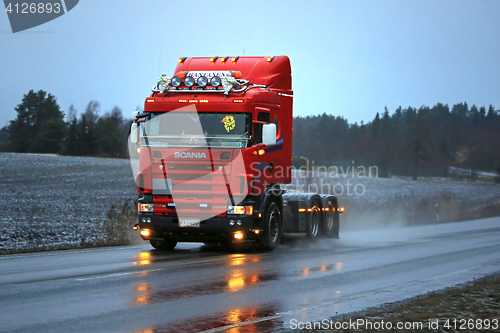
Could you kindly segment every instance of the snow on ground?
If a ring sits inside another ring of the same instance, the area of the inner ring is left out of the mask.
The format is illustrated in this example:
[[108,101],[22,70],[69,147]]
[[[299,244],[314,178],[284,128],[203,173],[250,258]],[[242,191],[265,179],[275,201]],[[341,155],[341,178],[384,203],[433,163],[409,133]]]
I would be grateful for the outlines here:
[[[138,197],[129,159],[96,158],[33,154],[0,153],[1,176],[0,181],[0,193],[4,199],[0,213],[0,253],[99,245],[109,243],[114,230],[121,228],[126,230],[129,226],[119,219],[110,218],[108,213],[114,204],[118,213],[126,202],[133,211],[133,201]],[[348,209],[341,219],[353,225],[359,220],[367,219],[370,224],[376,218],[381,220],[405,218],[403,213],[427,202],[427,211],[438,201],[443,205],[443,212],[448,201],[464,206],[476,207],[500,202],[500,185],[453,182],[429,182],[371,177],[365,178],[354,175],[318,173],[312,175],[309,186],[305,173],[295,170],[292,184],[285,186],[291,190],[307,192],[312,191],[337,194],[341,205]],[[384,210],[384,214],[375,214],[380,210]]]
[[55,155],[1,153],[0,158],[1,171],[0,192],[3,198],[2,209],[0,213],[0,253],[30,249],[62,248],[95,245],[105,243],[110,222],[106,215],[113,205],[120,206],[126,201],[132,202],[137,196],[129,161],[125,159],[115,159],[61,156]]

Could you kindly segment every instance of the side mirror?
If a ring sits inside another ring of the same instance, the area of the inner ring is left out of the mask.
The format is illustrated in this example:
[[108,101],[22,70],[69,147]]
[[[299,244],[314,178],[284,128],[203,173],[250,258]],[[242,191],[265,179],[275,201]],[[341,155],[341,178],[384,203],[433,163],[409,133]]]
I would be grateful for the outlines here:
[[130,142],[135,144],[136,143],[140,141],[139,135],[140,133],[139,126],[140,125],[135,122],[134,121],[131,125],[129,138]]
[[263,125],[262,130],[262,143],[266,146],[268,146],[276,144],[276,132],[277,134],[276,124],[272,123],[268,123]]

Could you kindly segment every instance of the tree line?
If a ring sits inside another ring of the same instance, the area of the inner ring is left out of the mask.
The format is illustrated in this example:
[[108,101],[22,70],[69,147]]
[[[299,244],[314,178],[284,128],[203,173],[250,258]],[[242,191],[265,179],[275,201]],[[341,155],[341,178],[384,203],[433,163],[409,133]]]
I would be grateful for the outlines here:
[[386,107],[381,116],[378,112],[372,122],[351,124],[343,117],[324,114],[316,116],[296,117],[294,123],[293,151],[295,156],[301,156],[315,161],[316,165],[352,165],[352,160],[357,165],[378,166],[380,176],[411,176],[414,180],[419,176],[449,176],[450,166],[459,169],[495,171],[500,175],[500,112],[491,105],[487,107],[470,106],[465,102],[456,104],[450,108],[447,104],[438,103],[432,107],[423,106],[419,108],[409,107],[404,109],[400,107],[391,113]]
[[42,90],[37,92],[30,90],[23,98],[21,103],[15,109],[17,115],[16,119],[11,121],[9,125],[2,129],[3,139],[2,150],[7,151],[25,153],[54,153],[70,155],[89,156],[127,157],[127,137],[129,125],[129,121],[123,117],[121,109],[117,106],[100,116],[100,103],[94,100],[90,101],[78,118],[77,111],[72,104],[66,115],[61,110],[55,97]]
[[[423,106],[419,108],[398,108],[391,113],[386,107],[382,114],[377,113],[373,121],[350,124],[345,117],[326,114],[294,118],[293,154],[295,163],[300,162],[302,157],[322,166],[351,166],[353,162],[358,166],[378,166],[379,176],[410,176],[415,179],[419,176],[448,176],[452,166],[459,169],[495,171],[500,175],[500,111],[491,106],[485,107],[470,106],[465,102],[456,104],[450,108],[447,104],[438,103],[432,107]],[[36,92],[32,90],[23,96],[22,102],[16,107],[17,117],[0,131],[0,146],[3,151],[42,153],[54,153],[85,156],[127,157],[127,137],[130,121],[124,118],[120,109],[116,106],[100,116],[100,103],[91,100],[79,117],[72,104],[66,114],[62,112],[55,97],[42,90]]]

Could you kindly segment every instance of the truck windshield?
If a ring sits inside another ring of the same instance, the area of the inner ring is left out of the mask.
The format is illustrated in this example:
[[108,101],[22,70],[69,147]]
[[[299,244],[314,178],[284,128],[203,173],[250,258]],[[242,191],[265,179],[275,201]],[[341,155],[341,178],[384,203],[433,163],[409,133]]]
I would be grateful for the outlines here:
[[207,146],[236,147],[241,148],[246,147],[249,139],[250,118],[248,114],[242,113],[223,113],[221,112],[213,113],[179,112],[173,111],[162,113],[151,113],[144,126],[143,138],[146,135],[149,144],[153,146]]

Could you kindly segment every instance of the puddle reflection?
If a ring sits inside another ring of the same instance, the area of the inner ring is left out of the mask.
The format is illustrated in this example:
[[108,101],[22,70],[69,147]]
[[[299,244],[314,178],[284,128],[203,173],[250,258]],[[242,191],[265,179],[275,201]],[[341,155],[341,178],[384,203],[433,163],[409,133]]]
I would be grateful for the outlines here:
[[199,317],[195,319],[191,319],[173,323],[169,323],[162,326],[150,327],[135,331],[135,333],[175,333],[179,332],[190,333],[213,330],[234,333],[249,333],[272,332],[282,328],[284,326],[282,321],[277,314],[281,312],[281,308],[278,304],[274,303],[260,307],[256,306],[252,307],[247,307],[233,308],[212,316]]
[[336,271],[340,270],[342,267],[342,263],[340,262],[336,262],[338,263],[327,265],[317,266],[311,268],[307,267],[298,272],[292,275],[298,276],[297,275],[307,276],[312,272],[319,272]]
[[254,287],[261,283],[268,281],[276,280],[280,277],[276,274],[262,274],[257,271],[246,272],[241,269],[235,269],[230,271],[228,277],[218,281],[202,284],[193,284],[181,289],[165,289],[157,290],[146,282],[142,282],[134,286],[135,295],[134,300],[134,304],[141,306],[170,301],[173,300],[197,296],[224,293],[231,293]]

